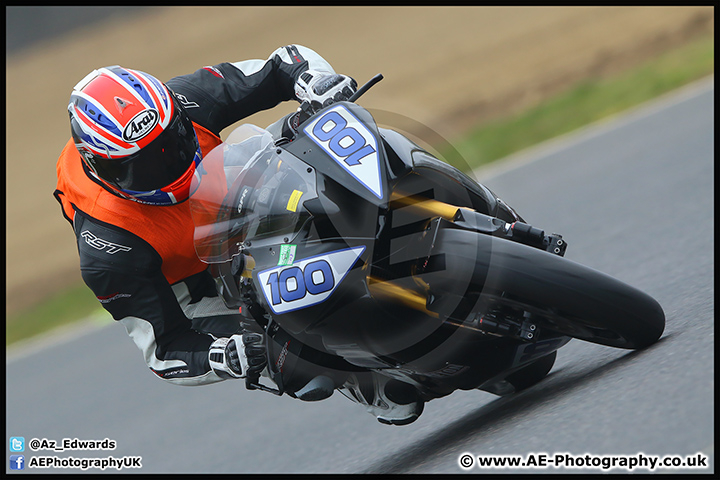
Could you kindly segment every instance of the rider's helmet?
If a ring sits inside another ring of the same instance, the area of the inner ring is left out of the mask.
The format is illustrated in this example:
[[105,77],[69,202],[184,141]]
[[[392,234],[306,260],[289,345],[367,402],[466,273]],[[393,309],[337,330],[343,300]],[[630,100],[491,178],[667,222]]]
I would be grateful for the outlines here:
[[68,106],[72,135],[76,146],[91,174],[108,189],[125,198],[152,205],[172,205],[186,200],[190,193],[190,184],[201,157],[199,143],[192,124],[182,104],[163,83],[146,73],[117,66],[110,66],[93,71],[75,86]]

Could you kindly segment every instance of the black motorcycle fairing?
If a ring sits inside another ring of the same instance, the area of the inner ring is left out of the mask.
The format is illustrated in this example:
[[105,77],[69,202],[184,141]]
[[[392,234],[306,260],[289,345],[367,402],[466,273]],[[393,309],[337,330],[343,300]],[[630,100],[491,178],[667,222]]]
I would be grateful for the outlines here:
[[391,172],[388,168],[386,155],[376,123],[368,111],[357,105],[347,102],[337,102],[325,108],[299,126],[298,132],[293,141],[281,146],[307,164],[343,185],[353,196],[361,198],[381,208],[385,206],[389,198],[390,190],[388,186],[389,176]]
[[[659,308],[634,290],[562,260],[562,248],[553,256],[543,231],[524,225],[521,217],[488,189],[432,155],[398,133],[378,127],[368,111],[350,102],[337,102],[311,116],[289,137],[268,144],[269,133],[261,130],[222,146],[220,160],[236,159],[228,166],[199,165],[198,172],[215,196],[214,203],[191,201],[191,208],[204,222],[196,223],[196,245],[201,258],[211,264],[248,258],[239,274],[241,295],[253,293],[249,310],[266,326],[274,345],[272,362],[293,390],[308,378],[300,370],[315,374],[326,368],[336,387],[348,370],[376,371],[416,385],[426,399],[445,395],[456,389],[484,388],[500,392],[504,377],[550,355],[573,337],[623,348],[639,348],[657,340],[665,321]],[[580,294],[573,289],[574,276],[589,278]],[[541,328],[532,336],[519,335],[531,323]],[[627,302],[619,311],[612,304],[627,296]],[[588,316],[586,305],[592,301],[597,311]],[[286,118],[270,128],[284,131]],[[299,368],[306,359],[314,365]]]
[[[396,179],[421,168],[437,172],[453,180],[460,185],[455,190],[465,189],[470,199],[470,204],[455,203],[455,205],[471,207],[479,212],[502,219],[507,222],[524,221],[520,215],[484,185],[474,180],[467,174],[453,166],[439,159],[426,150],[399,133],[393,130],[385,128],[377,128],[386,144],[386,151],[390,168]],[[462,199],[455,199],[456,202],[462,202]]]
[[[451,336],[458,326],[443,323],[443,318],[456,311],[456,317],[464,316],[475,300],[471,297],[451,294],[449,289],[436,288],[432,309],[428,308],[429,283],[421,275],[440,278],[431,284],[466,282],[472,272],[460,266],[448,271],[442,255],[431,255],[435,231],[427,225],[432,218],[413,211],[412,203],[427,200],[488,209],[494,198],[477,186],[473,189],[474,201],[467,187],[469,180],[426,159],[415,160],[415,155],[430,156],[422,149],[414,149],[412,168],[389,167],[389,158],[400,159],[398,152],[386,153],[390,143],[382,140],[370,114],[353,104],[338,108],[346,118],[363,118],[365,128],[376,138],[378,170],[384,177],[378,191],[368,187],[339,162],[336,154],[309,137],[313,130],[306,124],[292,143],[275,146],[268,143],[264,132],[252,131],[224,149],[215,158],[226,163],[223,167],[207,163],[212,155],[202,161],[205,173],[191,203],[194,213],[199,205],[208,208],[205,191],[213,172],[223,172],[229,193],[220,199],[217,190],[211,194],[218,215],[213,224],[195,229],[202,259],[212,263],[228,262],[241,253],[254,261],[251,281],[258,304],[295,338],[318,351],[337,355],[354,366],[382,369],[423,356]],[[289,186],[283,168],[303,181]],[[295,220],[269,221],[276,212]],[[301,198],[289,208],[292,192],[302,192]],[[344,262],[339,271],[333,265],[340,259]],[[203,243],[203,232],[211,241]],[[213,228],[217,236],[207,235]],[[409,313],[404,306],[413,305]]]

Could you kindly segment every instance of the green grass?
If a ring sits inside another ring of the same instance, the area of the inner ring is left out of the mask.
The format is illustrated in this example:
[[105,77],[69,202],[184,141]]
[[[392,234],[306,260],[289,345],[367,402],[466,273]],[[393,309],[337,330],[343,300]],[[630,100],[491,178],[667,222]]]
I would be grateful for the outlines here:
[[104,311],[90,289],[81,283],[51,297],[23,311],[8,317],[6,323],[6,346],[20,340],[25,339],[35,335],[91,316],[99,321],[111,321],[111,316]]
[[513,116],[479,126],[471,131],[467,136],[456,143],[456,147],[467,164],[473,169],[543,141],[572,131],[583,126],[632,107],[714,72],[714,37],[710,36],[675,49],[642,65],[611,78],[586,81],[532,109]]
[[[454,143],[457,149],[472,169],[510,154],[627,109],[714,72],[714,36],[711,35],[673,50],[613,78],[588,81],[532,109],[511,117],[477,127],[464,138]],[[100,306],[90,290],[83,285],[77,285],[25,311],[8,317],[6,325],[6,345],[99,312]],[[452,164],[452,155],[447,155]]]

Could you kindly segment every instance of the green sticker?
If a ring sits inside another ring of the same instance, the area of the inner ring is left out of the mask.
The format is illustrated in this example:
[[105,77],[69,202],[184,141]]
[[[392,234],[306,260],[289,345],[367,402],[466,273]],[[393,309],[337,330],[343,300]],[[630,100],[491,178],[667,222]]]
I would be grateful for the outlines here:
[[285,266],[293,264],[295,258],[297,245],[281,245],[280,250],[279,260],[277,265],[281,265]]

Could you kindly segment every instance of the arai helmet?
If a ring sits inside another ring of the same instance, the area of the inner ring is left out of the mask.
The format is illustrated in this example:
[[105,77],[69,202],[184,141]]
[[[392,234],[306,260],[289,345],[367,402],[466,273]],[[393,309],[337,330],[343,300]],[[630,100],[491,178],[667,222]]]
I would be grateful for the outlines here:
[[153,205],[172,205],[186,200],[190,193],[190,185],[197,165],[201,159],[201,152],[194,128],[183,106],[165,85],[151,75],[118,66],[110,66],[93,71],[74,87],[68,107],[72,134],[76,147],[92,174],[108,188],[126,198]]

